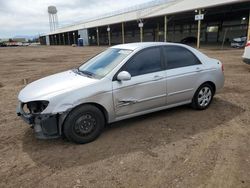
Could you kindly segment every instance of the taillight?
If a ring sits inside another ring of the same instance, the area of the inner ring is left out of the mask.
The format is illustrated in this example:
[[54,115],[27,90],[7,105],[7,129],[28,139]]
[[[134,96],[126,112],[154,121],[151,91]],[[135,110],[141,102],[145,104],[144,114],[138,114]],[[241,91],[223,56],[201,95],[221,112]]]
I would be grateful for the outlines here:
[[223,73],[224,71],[224,66],[221,62],[221,69]]
[[250,46],[250,41],[247,42],[245,47],[246,47]]

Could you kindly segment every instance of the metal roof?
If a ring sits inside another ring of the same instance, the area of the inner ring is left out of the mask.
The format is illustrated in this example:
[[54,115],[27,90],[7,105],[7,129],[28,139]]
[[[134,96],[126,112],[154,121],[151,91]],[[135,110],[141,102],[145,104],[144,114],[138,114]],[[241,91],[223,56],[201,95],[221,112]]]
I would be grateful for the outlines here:
[[110,48],[116,48],[121,49],[134,50],[140,48],[150,47],[153,46],[157,46],[169,44],[170,43],[162,42],[137,42],[135,43],[120,44],[118,45],[113,46]]
[[60,33],[72,31],[82,29],[97,27],[101,26],[110,25],[118,23],[147,18],[173,14],[187,11],[199,9],[212,7],[240,2],[245,2],[249,0],[173,0],[175,1],[171,0],[164,3],[150,7],[118,14],[101,18],[96,19],[73,25],[65,27],[60,28],[53,32],[52,32],[42,35],[43,36]]

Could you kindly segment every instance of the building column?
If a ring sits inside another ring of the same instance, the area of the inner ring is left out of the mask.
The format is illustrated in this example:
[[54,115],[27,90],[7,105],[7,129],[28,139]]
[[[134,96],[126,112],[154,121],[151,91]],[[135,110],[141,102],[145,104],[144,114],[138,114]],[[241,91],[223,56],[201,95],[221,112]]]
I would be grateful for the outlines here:
[[109,25],[107,29],[108,35],[108,43],[110,47],[111,44],[111,36],[110,31],[110,27]]
[[53,40],[50,34],[49,37],[49,44],[52,45],[53,44]]
[[164,42],[167,42],[167,25],[168,19],[166,15],[164,17]]
[[99,38],[99,30],[97,26],[96,30],[97,38],[97,45],[99,46],[100,45]]
[[124,22],[122,22],[122,43],[124,44],[125,43],[124,30]]
[[140,27],[140,41],[143,42],[143,27]]
[[75,32],[73,32],[73,41],[75,45],[76,43]]
[[66,41],[65,43],[65,34],[64,33],[62,34],[63,38],[63,43],[65,46]]
[[143,21],[142,23],[141,19],[138,25],[138,26],[140,29],[140,42],[143,42]]
[[53,44],[57,45],[57,39],[56,35],[54,35],[55,43]]
[[247,41],[249,41],[250,39],[250,11],[249,9],[249,13],[248,24],[248,28]]
[[70,45],[70,37],[69,32],[67,33],[68,37],[68,45]]
[[55,44],[54,36],[52,34],[51,37],[52,45],[56,45]]
[[63,44],[61,42],[61,37],[59,32],[58,37],[59,41],[59,45]]
[[160,26],[158,22],[157,25],[157,42],[161,41],[160,40],[160,36],[159,34],[160,30]]
[[[201,21],[199,18],[198,22],[198,26],[197,39],[197,48],[200,48],[200,35],[201,25]],[[201,12],[201,9],[199,9],[198,13],[200,16]]]

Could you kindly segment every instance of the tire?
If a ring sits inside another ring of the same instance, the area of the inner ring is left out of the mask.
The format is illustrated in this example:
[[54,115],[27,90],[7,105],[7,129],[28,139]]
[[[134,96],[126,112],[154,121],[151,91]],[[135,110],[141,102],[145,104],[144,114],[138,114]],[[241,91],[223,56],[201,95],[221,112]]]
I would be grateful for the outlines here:
[[65,121],[63,129],[65,137],[70,141],[72,141],[79,144],[83,144],[88,143],[96,139],[101,133],[104,127],[105,123],[105,119],[103,113],[96,107],[92,105],[84,105],[76,108],[72,111],[70,112]]
[[211,103],[214,95],[214,90],[212,86],[210,84],[206,83],[200,86],[195,93],[193,98],[192,101],[191,106],[195,109],[199,110],[203,110],[207,108]]

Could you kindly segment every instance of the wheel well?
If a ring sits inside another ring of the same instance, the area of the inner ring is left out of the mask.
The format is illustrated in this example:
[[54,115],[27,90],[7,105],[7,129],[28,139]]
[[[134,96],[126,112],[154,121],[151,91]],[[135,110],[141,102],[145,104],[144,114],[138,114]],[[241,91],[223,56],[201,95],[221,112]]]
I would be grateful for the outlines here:
[[200,85],[207,84],[209,84],[212,88],[215,94],[216,90],[216,86],[213,82],[209,81],[206,81],[208,82],[204,82],[204,83]]
[[105,120],[105,125],[108,121],[108,113],[106,109],[101,105],[97,103],[85,103],[80,105],[86,105],[87,104],[92,105],[96,107],[100,110],[101,110],[102,114],[103,113]]
[[83,103],[79,105],[76,106],[69,111],[71,111],[75,109],[76,108],[80,107],[81,106],[88,105],[92,105],[99,109],[103,114],[105,119],[105,123],[109,122],[108,121],[108,113],[106,109],[101,105],[97,103],[93,103],[89,102],[91,103]]
[[64,125],[65,121],[68,116],[72,110],[73,110],[81,106],[86,105],[92,105],[98,108],[103,113],[105,121],[105,125],[107,124],[108,120],[108,113],[106,109],[101,105],[97,103],[85,103],[78,105],[68,111],[66,115],[63,117],[62,118],[60,121],[61,121],[59,125],[60,126],[59,130],[60,128],[60,135],[61,133],[63,137],[64,135],[64,131],[63,133]]

